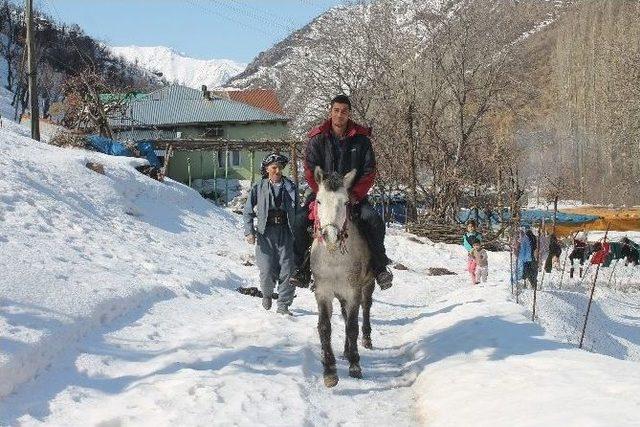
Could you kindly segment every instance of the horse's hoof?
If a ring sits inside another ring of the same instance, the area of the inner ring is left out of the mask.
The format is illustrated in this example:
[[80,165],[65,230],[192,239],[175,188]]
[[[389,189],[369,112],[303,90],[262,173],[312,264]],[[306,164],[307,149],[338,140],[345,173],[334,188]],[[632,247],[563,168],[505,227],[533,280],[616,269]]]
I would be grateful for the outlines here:
[[351,365],[349,368],[349,373],[350,377],[360,379],[362,378],[362,371],[360,366],[358,365]]
[[373,348],[372,343],[372,341],[370,337],[365,337],[363,336],[362,340],[362,344],[364,348],[371,349]]
[[330,388],[335,386],[338,382],[338,375],[336,374],[325,374],[324,377],[324,383],[326,387]]

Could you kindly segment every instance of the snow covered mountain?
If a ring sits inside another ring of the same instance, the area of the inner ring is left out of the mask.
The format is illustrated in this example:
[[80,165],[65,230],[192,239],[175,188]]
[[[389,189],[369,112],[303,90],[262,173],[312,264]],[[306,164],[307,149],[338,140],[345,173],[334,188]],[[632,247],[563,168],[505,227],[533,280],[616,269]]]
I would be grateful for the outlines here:
[[220,59],[202,60],[188,57],[170,48],[161,46],[152,47],[128,46],[108,47],[114,54],[149,71],[156,73],[162,73],[162,77],[171,82],[175,82],[190,87],[199,89],[202,85],[206,85],[210,88],[216,88],[222,86],[232,77],[243,71],[247,65],[226,59]]
[[[242,89],[253,88],[270,88],[276,90],[285,110],[293,118],[292,127],[294,132],[304,131],[312,123],[325,114],[328,91],[332,93],[352,89],[352,81],[345,83],[350,71],[345,71],[341,64],[361,65],[363,69],[367,67],[366,54],[372,43],[359,29],[371,24],[371,32],[376,34],[379,23],[410,32],[417,32],[422,40],[429,40],[430,32],[421,24],[434,18],[446,19],[455,11],[482,7],[488,16],[518,14],[519,23],[508,30],[513,42],[546,27],[556,12],[562,5],[564,1],[533,0],[524,5],[504,0],[488,0],[484,3],[465,0],[375,0],[364,5],[360,3],[346,4],[332,8],[269,49],[256,56],[243,72],[230,79],[226,86]],[[404,48],[394,45],[394,40],[390,39],[385,48],[391,50]],[[341,78],[334,77],[342,72]]]

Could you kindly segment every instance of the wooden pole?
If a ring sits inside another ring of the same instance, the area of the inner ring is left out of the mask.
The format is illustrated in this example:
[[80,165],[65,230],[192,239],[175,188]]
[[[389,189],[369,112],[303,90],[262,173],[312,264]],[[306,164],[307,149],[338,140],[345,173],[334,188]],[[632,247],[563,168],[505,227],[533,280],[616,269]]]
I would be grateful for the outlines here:
[[226,147],[225,152],[225,206],[229,205],[228,204],[229,190],[228,179],[229,159],[229,149],[230,148]]
[[250,152],[250,161],[251,181],[251,185],[252,187],[255,182],[255,152],[256,151],[252,150]]
[[31,116],[31,138],[40,141],[39,116],[39,104],[37,84],[37,72],[35,60],[35,43],[33,31],[33,7],[32,0],[26,0],[25,14],[26,22],[26,38],[28,62],[28,80]]
[[214,187],[213,191],[214,195],[214,200],[216,200],[217,194],[217,171],[219,166],[218,159],[218,151],[216,150],[212,152],[213,160],[213,173]]
[[[590,296],[583,326],[579,346],[579,348],[583,349],[583,343],[587,324],[594,293],[598,276],[599,271],[601,264],[597,264],[596,271],[594,278],[590,294]],[[607,225],[607,229],[603,241],[603,245],[606,241],[609,229],[609,225]]]
[[[558,288],[561,289],[563,281],[564,274],[569,256],[570,252],[568,247],[565,255],[565,259],[562,267],[561,276]],[[579,232],[579,231],[576,231],[572,236],[571,241],[572,243]]]
[[298,185],[299,181],[298,176],[297,153],[297,144],[294,142],[290,144],[291,150],[291,173],[295,184]]
[[187,163],[188,181],[188,186],[191,187],[192,180],[191,169],[191,162],[189,156],[187,159]]
[[199,154],[200,154],[200,178],[203,182],[203,189],[204,187],[204,166],[203,164],[204,152],[201,151]]
[[173,150],[171,145],[168,145],[166,150],[165,151],[165,155],[163,167],[162,171],[165,176],[168,176],[168,173],[170,158],[172,155]]

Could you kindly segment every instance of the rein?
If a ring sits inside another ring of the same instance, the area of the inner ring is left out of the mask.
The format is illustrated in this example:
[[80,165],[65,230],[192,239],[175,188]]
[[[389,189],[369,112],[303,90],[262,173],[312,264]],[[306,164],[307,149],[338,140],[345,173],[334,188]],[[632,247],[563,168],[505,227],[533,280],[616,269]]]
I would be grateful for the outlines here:
[[[342,254],[347,254],[346,241],[349,236],[348,233],[348,221],[350,217],[351,211],[351,203],[347,203],[347,210],[344,222],[338,233],[338,245]],[[314,239],[320,242],[324,242],[323,232],[323,228],[329,227],[333,227],[338,228],[335,224],[329,224],[324,227],[320,227],[320,221],[317,212],[317,206],[318,205],[314,204],[314,234],[313,232]]]

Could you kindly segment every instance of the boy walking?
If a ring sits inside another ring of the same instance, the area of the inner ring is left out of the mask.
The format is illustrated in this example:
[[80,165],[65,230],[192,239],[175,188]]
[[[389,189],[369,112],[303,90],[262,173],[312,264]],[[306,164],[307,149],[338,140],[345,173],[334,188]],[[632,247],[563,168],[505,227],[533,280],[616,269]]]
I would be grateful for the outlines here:
[[[256,244],[256,260],[260,273],[260,285],[263,296],[262,305],[267,310],[271,309],[273,292],[277,281],[278,287],[277,313],[284,315],[292,315],[288,308],[292,302],[294,294],[294,286],[289,282],[294,266],[293,229],[298,207],[298,197],[296,185],[289,179],[281,174],[288,161],[287,157],[274,153],[265,157],[262,163],[261,170],[263,179],[252,187],[243,212],[244,232],[246,241],[251,244]],[[255,217],[257,221],[257,227],[253,225]]]

